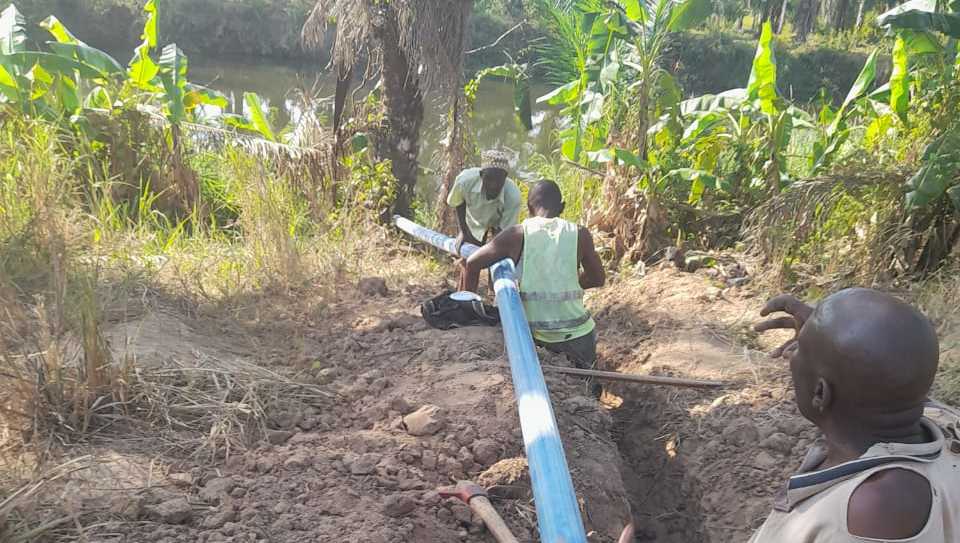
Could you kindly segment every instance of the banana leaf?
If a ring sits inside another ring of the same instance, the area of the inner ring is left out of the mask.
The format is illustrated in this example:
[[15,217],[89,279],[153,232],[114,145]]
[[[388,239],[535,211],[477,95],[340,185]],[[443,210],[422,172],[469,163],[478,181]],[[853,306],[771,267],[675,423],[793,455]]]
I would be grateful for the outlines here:
[[16,79],[6,68],[1,62],[0,65],[0,95],[8,101],[17,101],[19,98],[19,85]]
[[717,177],[706,171],[694,168],[679,168],[669,171],[664,178],[666,180],[681,180],[690,182],[690,192],[688,198],[688,203],[692,205],[699,203],[702,199],[703,195],[707,189],[722,190],[727,190],[727,185]]
[[668,25],[668,30],[674,32],[691,29],[701,24],[712,14],[713,6],[711,0],[684,0],[677,2],[670,1],[673,4]]
[[269,121],[268,115],[263,105],[260,97],[254,93],[248,92],[244,94],[244,101],[248,109],[251,123],[257,133],[266,139],[272,142],[278,141],[275,133]]
[[8,55],[25,51],[27,37],[25,27],[26,25],[25,20],[14,4],[10,4],[0,15],[0,55]]
[[64,43],[76,45],[81,43],[57,17],[51,15],[39,24],[40,27],[45,29],[55,38],[58,43]]
[[149,55],[150,48],[145,42],[136,48],[134,57],[131,61],[128,68],[128,75],[131,81],[138,87],[154,90],[155,86],[153,82],[159,73],[160,68]]
[[748,98],[752,101],[759,101],[761,110],[768,115],[773,115],[776,110],[775,102],[777,97],[777,68],[775,56],[772,45],[773,32],[770,22],[765,22],[763,28],[754,60],[747,88]]
[[893,51],[893,69],[891,75],[889,84],[890,94],[890,106],[900,119],[905,123],[907,122],[907,113],[909,104],[910,92],[910,82],[909,65],[906,43],[902,36],[897,36]]
[[229,108],[229,101],[223,93],[200,85],[194,84],[187,82],[186,87],[187,93],[185,99],[187,109],[191,110],[201,105],[207,105],[216,107],[222,110]]
[[74,59],[51,53],[30,51],[9,54],[4,57],[9,63],[26,71],[39,64],[47,71],[72,77],[76,74],[85,79],[94,79],[100,76],[100,72],[85,64],[81,63]]
[[560,105],[570,103],[576,99],[581,82],[580,80],[576,80],[556,88],[547,94],[539,97],[536,101],[538,103],[546,103],[549,105]]
[[875,80],[877,67],[876,63],[878,52],[876,48],[869,56],[856,80],[852,86],[833,121],[828,129],[828,134],[832,134],[836,132],[841,128],[841,124],[845,119],[851,105],[857,100],[866,94],[869,88]]
[[600,149],[596,151],[591,151],[587,153],[588,161],[601,164],[616,161],[618,165],[634,166],[640,168],[644,168],[648,166],[646,162],[639,158],[635,153],[622,149],[613,147]]
[[719,110],[726,110],[738,108],[748,97],[748,93],[746,89],[732,89],[715,95],[711,94],[707,94],[694,98],[686,100],[681,103],[681,114],[688,115],[697,112]]
[[148,0],[144,7],[144,11],[147,15],[144,26],[144,30],[141,38],[146,45],[151,49],[158,47],[158,30],[159,12],[157,0]]
[[168,113],[168,120],[174,125],[178,125],[186,119],[187,109],[185,100],[187,92],[188,59],[175,43],[164,47],[159,61],[160,76],[165,92],[165,97]]
[[75,44],[52,42],[47,43],[55,53],[61,56],[73,59],[95,70],[100,73],[102,77],[107,77],[115,75],[120,75],[124,73],[124,69],[121,64],[108,54],[98,49],[82,44]]
[[83,107],[90,109],[111,109],[113,104],[108,91],[103,86],[96,86],[89,91],[84,99]]
[[893,29],[907,29],[919,31],[935,31],[954,38],[960,38],[960,14],[953,10],[938,10],[937,0],[911,0],[878,16],[878,25]]
[[513,92],[514,104],[514,109],[515,113],[525,128],[529,131],[533,129],[532,111],[532,104],[529,81],[526,77],[515,79]]
[[911,208],[922,208],[941,198],[949,190],[955,191],[950,194],[951,198],[955,195],[957,189],[955,183],[960,165],[960,128],[955,128],[940,136],[928,145],[924,152],[923,160],[924,164],[912,178],[907,182],[908,190],[906,197],[907,206]]
[[156,0],[149,0],[143,9],[147,16],[141,37],[142,43],[135,49],[135,53],[128,66],[128,75],[136,86],[150,90],[157,90],[154,81],[161,68],[152,60],[151,51],[156,48],[158,43],[158,8]]
[[706,111],[695,114],[693,120],[686,127],[682,136],[681,144],[688,145],[702,136],[707,135],[712,132],[712,129],[727,119],[725,112],[717,110],[712,111]]

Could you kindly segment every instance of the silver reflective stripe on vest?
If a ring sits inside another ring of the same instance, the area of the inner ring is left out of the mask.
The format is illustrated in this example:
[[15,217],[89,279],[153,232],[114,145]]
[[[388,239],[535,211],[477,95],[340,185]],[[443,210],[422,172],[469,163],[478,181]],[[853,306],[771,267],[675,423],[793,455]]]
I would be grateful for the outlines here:
[[564,301],[579,300],[583,297],[583,290],[575,290],[577,291],[555,292],[521,292],[521,299],[525,301],[564,302]]
[[529,323],[530,327],[536,330],[560,330],[572,328],[582,325],[591,319],[591,315],[587,313],[582,316],[575,319],[552,321],[530,321]]

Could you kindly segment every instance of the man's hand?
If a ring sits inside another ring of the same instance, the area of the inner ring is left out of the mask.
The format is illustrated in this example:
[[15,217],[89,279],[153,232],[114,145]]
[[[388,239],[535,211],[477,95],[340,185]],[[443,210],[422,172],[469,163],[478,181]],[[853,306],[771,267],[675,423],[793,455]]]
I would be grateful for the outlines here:
[[814,308],[791,295],[783,294],[769,300],[761,311],[761,316],[765,317],[773,313],[784,312],[791,316],[773,318],[759,323],[754,326],[754,331],[761,332],[777,329],[791,329],[795,331],[794,337],[772,352],[770,357],[777,358],[782,356],[797,343],[797,337],[806,322],[813,313]]
[[467,243],[475,245],[479,247],[482,246],[482,243],[478,241],[469,233],[464,233],[462,230],[458,235],[456,239],[456,243],[455,248],[458,255],[460,255],[463,244]]

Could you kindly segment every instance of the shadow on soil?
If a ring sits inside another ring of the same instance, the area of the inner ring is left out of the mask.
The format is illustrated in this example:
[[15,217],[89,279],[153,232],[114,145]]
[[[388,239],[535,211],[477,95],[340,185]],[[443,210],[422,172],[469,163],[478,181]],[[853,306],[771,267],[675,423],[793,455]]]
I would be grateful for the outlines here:
[[640,395],[634,386],[631,390],[623,390],[623,385],[615,385],[606,389],[624,398],[624,403],[612,411],[615,423],[614,434],[622,459],[621,475],[630,498],[636,529],[636,541],[651,541],[667,543],[698,543],[706,541],[704,525],[704,513],[701,509],[701,491],[696,480],[689,474],[682,457],[677,454],[680,437],[667,421],[677,416],[668,393],[659,387],[646,387]]

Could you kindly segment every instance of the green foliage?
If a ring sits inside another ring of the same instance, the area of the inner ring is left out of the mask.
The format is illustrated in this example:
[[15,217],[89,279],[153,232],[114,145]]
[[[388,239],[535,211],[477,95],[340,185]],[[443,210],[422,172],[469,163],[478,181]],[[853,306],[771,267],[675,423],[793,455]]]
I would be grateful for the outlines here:
[[259,136],[271,142],[279,142],[278,137],[270,121],[267,109],[258,95],[249,92],[244,94],[244,102],[249,116],[245,117],[234,115],[224,115],[223,119],[227,125],[242,131]]
[[174,125],[180,125],[187,117],[187,108],[186,101],[187,87],[188,59],[175,44],[170,44],[163,49],[159,62],[159,75],[165,91],[166,108],[169,121]]
[[831,114],[832,120],[823,131],[820,139],[814,146],[814,151],[811,157],[811,169],[814,174],[822,172],[834,162],[839,151],[850,135],[849,119],[855,113],[854,105],[865,96],[873,83],[877,75],[876,59],[878,52],[874,51],[868,58],[860,73],[837,112]]
[[928,31],[935,31],[954,38],[960,38],[960,14],[957,10],[957,3],[934,0],[911,0],[886,12],[879,16],[878,23],[881,27],[903,30]]
[[909,95],[910,79],[908,57],[906,47],[906,43],[902,35],[898,35],[895,44],[893,52],[893,71],[890,78],[889,88],[890,90],[890,106],[904,124],[907,122],[907,113],[909,102]]
[[347,191],[344,197],[344,209],[346,213],[350,213],[363,210],[385,221],[389,218],[392,206],[396,197],[397,183],[392,174],[392,166],[390,161],[373,161],[370,152],[365,146],[357,149],[350,155],[344,158],[344,164],[350,171],[350,179]]
[[960,124],[957,125],[938,137],[925,148],[923,155],[923,165],[908,182],[908,192],[906,196],[906,203],[909,208],[921,208],[929,206],[942,198],[946,195],[957,212],[960,213]]
[[777,67],[772,45],[772,38],[773,34],[771,25],[768,21],[763,26],[747,88],[748,99],[758,101],[761,109],[764,113],[772,115],[776,109],[774,102],[777,98],[776,82],[777,78]]
[[[50,51],[28,51],[24,18],[13,4],[6,9],[0,20],[0,100],[16,107],[21,113],[69,122],[70,128],[84,130],[91,125],[85,116],[95,110],[112,110],[116,103],[113,98],[124,98],[122,107],[151,109],[160,104],[160,110],[173,127],[185,121],[197,121],[195,113],[201,105],[212,106],[222,111],[229,105],[226,98],[218,92],[189,82],[188,58],[176,44],[165,45],[155,58],[160,43],[159,22],[161,14],[158,0],[148,0],[144,6],[145,20],[139,44],[126,70],[110,55],[83,42],[55,16],[46,17],[39,26],[55,39],[47,42]],[[258,96],[245,96],[246,102],[252,118],[235,124],[271,141],[277,141],[275,132],[267,121]]]

